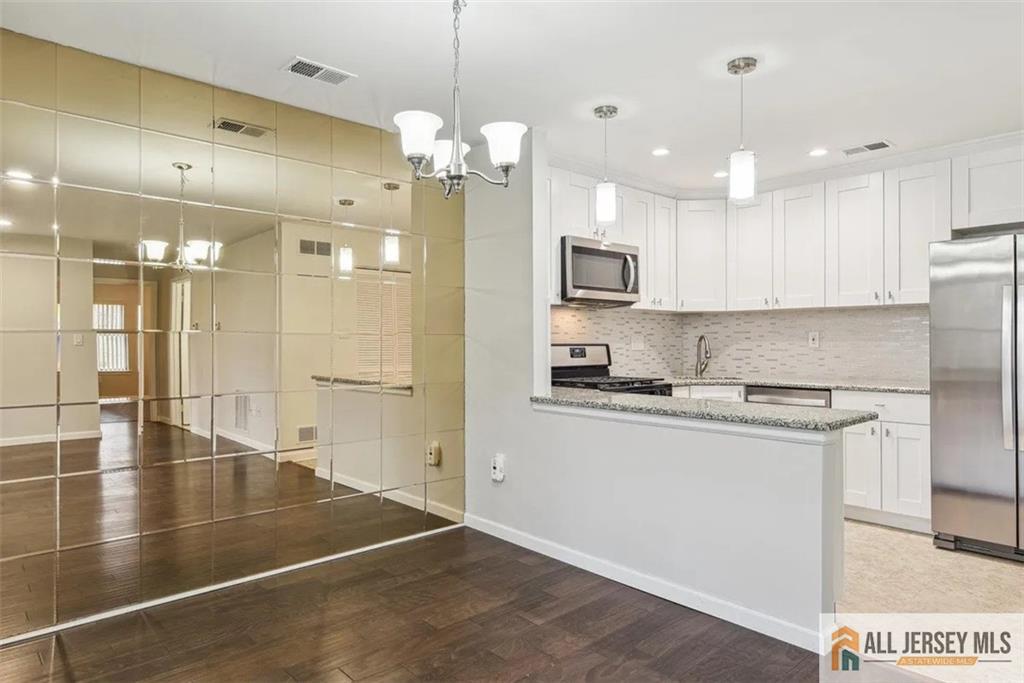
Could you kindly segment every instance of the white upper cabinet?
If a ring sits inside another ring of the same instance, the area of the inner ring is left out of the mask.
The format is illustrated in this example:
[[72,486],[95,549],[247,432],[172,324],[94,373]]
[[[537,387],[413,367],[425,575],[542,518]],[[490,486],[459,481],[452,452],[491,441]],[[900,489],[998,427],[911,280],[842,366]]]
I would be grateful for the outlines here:
[[650,301],[649,284],[651,267],[648,255],[648,237],[653,225],[654,207],[654,194],[628,188],[621,188],[622,195],[620,205],[622,216],[622,231],[621,242],[639,248],[639,286],[640,302],[633,308],[642,308]]
[[563,213],[553,229],[559,236],[566,235],[594,238],[598,236],[594,216],[594,206],[593,197],[596,180],[592,178],[574,173],[563,171],[565,178],[565,184],[563,204]]
[[823,307],[825,303],[825,221],[824,182],[804,186],[775,191],[772,200],[774,213],[773,228],[773,308]]
[[773,239],[772,218],[772,193],[762,193],[753,202],[740,205],[730,202],[727,208],[727,288],[728,310],[753,310],[770,308],[772,300],[773,276],[772,267]]
[[929,303],[929,242],[951,239],[950,160],[937,162],[896,169],[886,170],[884,174],[885,216],[884,222],[885,288],[884,303],[889,304]]
[[884,286],[883,207],[883,173],[876,173],[825,182],[826,222],[826,304],[830,306],[855,306],[881,304]]
[[726,200],[682,200],[677,203],[677,249],[676,268],[677,296],[676,309],[682,311],[704,311],[727,310],[726,219]]
[[1024,221],[1024,143],[1000,149],[966,155],[954,158],[952,162],[952,227],[956,229]]
[[648,290],[645,297],[641,298],[640,306],[661,310],[675,310],[676,274],[676,200],[654,195],[654,218],[651,229],[648,233],[647,248],[647,278]]

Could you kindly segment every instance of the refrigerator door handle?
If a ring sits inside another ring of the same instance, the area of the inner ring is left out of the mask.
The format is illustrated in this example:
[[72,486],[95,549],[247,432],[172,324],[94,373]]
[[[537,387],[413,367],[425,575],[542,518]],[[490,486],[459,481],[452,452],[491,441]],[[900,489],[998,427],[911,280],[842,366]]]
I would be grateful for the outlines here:
[[1001,375],[1003,446],[1005,450],[1014,450],[1013,389],[1013,323],[1014,285],[1004,285],[1002,289],[1001,359]]

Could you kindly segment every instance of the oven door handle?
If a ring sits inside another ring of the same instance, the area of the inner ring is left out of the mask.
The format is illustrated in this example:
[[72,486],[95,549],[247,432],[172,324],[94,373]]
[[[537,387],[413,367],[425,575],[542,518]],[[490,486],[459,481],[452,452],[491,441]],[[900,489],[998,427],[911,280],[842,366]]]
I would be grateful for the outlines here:
[[[622,270],[622,278],[626,288],[625,293],[631,293],[636,279],[636,268],[631,255],[627,254],[624,257],[624,262]],[[627,266],[628,268],[628,278],[627,275]]]

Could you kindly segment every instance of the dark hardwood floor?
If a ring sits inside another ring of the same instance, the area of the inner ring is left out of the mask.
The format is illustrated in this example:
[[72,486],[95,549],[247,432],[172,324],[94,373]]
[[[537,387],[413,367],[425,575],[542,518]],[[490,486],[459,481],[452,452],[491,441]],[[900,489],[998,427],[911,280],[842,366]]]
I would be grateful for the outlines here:
[[[368,494],[318,478],[313,470],[293,462],[275,462],[273,454],[252,454],[244,445],[219,437],[216,442],[162,423],[146,422],[141,439],[129,413],[105,408],[101,413],[103,438],[62,442],[60,456],[63,473],[67,462],[73,463],[73,473],[0,483],[0,637],[10,636],[95,613],[450,525],[449,521],[374,494]],[[0,448],[0,467],[22,473],[54,471],[53,443]],[[118,465],[124,460],[134,465],[92,473],[81,469]],[[423,484],[408,491],[423,501],[426,492]],[[138,456],[153,464],[135,468]]]
[[77,680],[301,681],[532,680],[644,681],[663,680],[767,682],[817,680],[817,657],[801,649],[627,587],[475,531],[460,529],[62,632],[55,636],[0,649],[0,666],[5,681]]

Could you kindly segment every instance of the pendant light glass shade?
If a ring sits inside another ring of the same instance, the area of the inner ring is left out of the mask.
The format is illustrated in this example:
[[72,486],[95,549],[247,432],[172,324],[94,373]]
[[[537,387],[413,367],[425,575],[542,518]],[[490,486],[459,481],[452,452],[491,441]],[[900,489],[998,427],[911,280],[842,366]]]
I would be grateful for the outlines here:
[[494,122],[481,126],[480,131],[487,139],[489,155],[492,165],[496,168],[504,166],[515,166],[520,159],[521,147],[521,138],[528,129],[524,124],[516,122]]
[[734,152],[730,155],[729,186],[729,199],[741,201],[752,199],[756,193],[756,154],[752,151],[741,149]]
[[604,181],[595,185],[595,221],[599,224],[611,224],[615,222],[617,217],[616,196],[616,183]]
[[[447,168],[450,164],[452,160],[453,141],[449,139],[443,139],[434,141],[432,160],[434,171],[444,173],[441,169]],[[469,144],[461,143],[463,159],[467,155],[471,149]]]
[[352,273],[354,268],[354,252],[352,247],[348,246],[341,246],[338,251],[338,271],[342,273]]
[[437,132],[443,125],[442,119],[438,116],[429,112],[410,110],[401,112],[395,115],[393,120],[400,130],[402,150],[407,159],[412,158],[427,158],[434,152],[434,140]]
[[142,240],[141,242],[143,249],[144,260],[158,262],[163,260],[168,246],[168,242],[160,240]]

